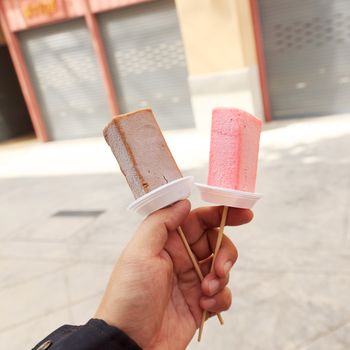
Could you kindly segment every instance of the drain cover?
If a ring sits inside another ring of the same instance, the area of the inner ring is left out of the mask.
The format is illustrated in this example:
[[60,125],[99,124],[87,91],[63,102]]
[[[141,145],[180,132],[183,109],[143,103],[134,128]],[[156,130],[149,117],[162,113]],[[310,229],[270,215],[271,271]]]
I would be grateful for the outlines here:
[[53,214],[52,217],[97,217],[105,212],[105,210],[60,210]]

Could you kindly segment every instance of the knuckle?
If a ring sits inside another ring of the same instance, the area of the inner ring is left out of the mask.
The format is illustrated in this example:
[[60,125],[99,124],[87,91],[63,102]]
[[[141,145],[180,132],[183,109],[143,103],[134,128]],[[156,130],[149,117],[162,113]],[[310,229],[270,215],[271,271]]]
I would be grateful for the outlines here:
[[229,288],[226,288],[225,291],[225,295],[224,299],[223,308],[224,310],[228,310],[231,307],[232,303],[232,294]]
[[233,263],[235,263],[237,261],[238,257],[238,251],[235,245],[233,244],[232,243],[233,249]]
[[223,290],[224,290],[228,283],[229,283],[230,275],[228,274],[226,275],[220,279],[220,289]]

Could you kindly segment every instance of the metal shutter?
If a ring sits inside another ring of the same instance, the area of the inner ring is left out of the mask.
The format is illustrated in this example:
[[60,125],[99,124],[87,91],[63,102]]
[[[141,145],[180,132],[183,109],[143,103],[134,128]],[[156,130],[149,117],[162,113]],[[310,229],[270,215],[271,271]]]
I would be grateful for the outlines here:
[[103,87],[99,69],[92,46],[91,38],[88,32],[83,19],[76,20],[29,30],[19,33],[19,38],[42,111],[48,131],[49,137],[52,140],[101,135],[102,129],[111,117],[108,107],[106,94]]
[[148,106],[153,108],[162,129],[172,129],[194,127],[194,121],[191,108],[184,52],[175,7],[173,1],[161,0],[132,6],[101,14],[98,17],[101,30],[117,93],[121,111],[125,112]]
[[258,0],[259,4],[267,72],[268,85],[272,108],[272,113],[274,118],[342,113],[350,111],[350,0]]

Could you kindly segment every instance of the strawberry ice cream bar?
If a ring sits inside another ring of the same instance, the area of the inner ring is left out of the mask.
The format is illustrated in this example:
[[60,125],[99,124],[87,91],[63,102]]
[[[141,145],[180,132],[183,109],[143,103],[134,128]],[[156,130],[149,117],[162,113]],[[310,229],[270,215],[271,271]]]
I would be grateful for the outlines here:
[[208,185],[237,190],[250,192],[254,192],[256,180],[260,134],[261,130],[261,121],[248,113],[244,111],[234,108],[217,108],[213,110],[212,123],[210,153],[208,181]]
[[126,179],[136,199],[165,184],[182,177],[181,173],[168,147],[151,109],[142,109],[133,112],[117,116],[108,124],[104,130],[104,136],[119,164],[120,168]]

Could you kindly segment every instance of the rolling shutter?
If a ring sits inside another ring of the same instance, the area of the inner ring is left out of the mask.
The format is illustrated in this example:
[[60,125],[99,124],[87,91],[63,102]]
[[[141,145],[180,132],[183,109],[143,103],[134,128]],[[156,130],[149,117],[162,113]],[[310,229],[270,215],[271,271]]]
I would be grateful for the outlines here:
[[99,22],[118,97],[118,101],[123,113],[147,106],[152,107],[162,128],[167,129],[174,129],[194,127],[194,121],[191,107],[185,58],[174,1],[162,0],[132,6],[98,15]]
[[74,138],[101,135],[102,129],[112,116],[108,108],[106,92],[103,87],[99,69],[93,49],[90,35],[83,19],[80,19],[29,30],[19,33],[19,38],[29,71],[39,102],[50,140]]
[[268,83],[273,118],[279,118],[342,113],[350,112],[350,2],[346,0],[259,0],[258,2],[260,12]]

